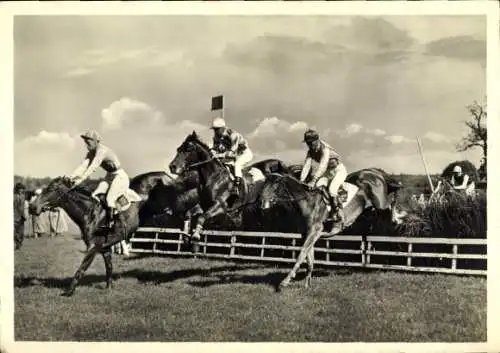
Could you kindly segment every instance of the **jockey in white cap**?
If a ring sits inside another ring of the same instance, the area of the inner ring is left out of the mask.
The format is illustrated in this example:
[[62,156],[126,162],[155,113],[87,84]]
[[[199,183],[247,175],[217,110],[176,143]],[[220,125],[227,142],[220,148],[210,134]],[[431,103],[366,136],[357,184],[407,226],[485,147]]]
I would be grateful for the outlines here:
[[[319,134],[315,131],[310,129],[305,132],[303,141],[308,145],[308,150],[304,165],[300,177],[300,181],[304,182],[309,179],[308,187],[313,187],[328,186],[328,190],[331,198],[332,206],[332,212],[338,208],[338,215],[342,220],[343,216],[341,209],[341,204],[338,199],[339,188],[344,182],[347,176],[347,172],[344,164],[342,163],[340,155],[327,143],[319,138]],[[310,173],[312,168],[312,161],[317,162],[317,167],[314,173]]]
[[116,201],[119,196],[128,190],[129,186],[129,178],[126,172],[121,168],[121,164],[116,155],[110,148],[100,143],[101,139],[99,135],[96,131],[89,131],[81,136],[87,146],[88,152],[83,162],[73,173],[70,177],[75,186],[87,179],[100,165],[107,173],[104,179],[98,186],[92,195],[96,199],[96,195],[107,191],[106,196],[106,204],[108,208],[107,213],[107,218],[110,228],[113,224],[113,220],[116,210]]
[[467,195],[472,195],[474,191],[475,187],[475,183],[467,174],[463,173],[461,165],[456,165],[453,170],[453,174],[450,181],[452,186],[456,190],[464,190]]
[[214,129],[214,134],[212,150],[214,157],[219,158],[235,158],[234,163],[234,172],[235,180],[234,191],[237,195],[242,177],[242,168],[253,159],[253,154],[249,147],[248,143],[241,134],[227,127],[224,119],[220,117],[217,117],[213,120],[211,129]]

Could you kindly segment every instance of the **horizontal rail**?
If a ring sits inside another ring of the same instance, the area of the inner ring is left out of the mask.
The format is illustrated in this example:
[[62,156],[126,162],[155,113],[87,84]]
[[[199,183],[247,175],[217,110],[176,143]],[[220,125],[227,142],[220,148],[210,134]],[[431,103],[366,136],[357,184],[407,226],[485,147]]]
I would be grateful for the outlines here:
[[[414,244],[436,244],[479,245],[487,245],[487,239],[463,238],[450,238],[404,237],[391,237],[380,235],[372,235],[364,237],[365,241],[377,242],[413,243]],[[201,235],[219,236],[232,237],[230,236],[245,237],[261,237],[272,238],[295,239],[300,239],[303,237],[297,233],[263,232],[226,231],[212,230],[202,230]],[[138,233],[150,232],[152,233],[156,232],[163,233],[178,234],[184,232],[180,229],[148,227],[142,227],[137,230]],[[364,236],[359,235],[335,235],[330,241],[342,240],[343,241],[362,241]]]
[[[373,269],[383,269],[416,272],[429,272],[451,274],[486,275],[487,270],[470,268],[456,268],[461,266],[474,266],[466,262],[462,264],[459,260],[478,260],[485,264],[487,260],[487,255],[482,253],[460,253],[459,248],[464,245],[483,246],[488,244],[486,239],[392,237],[372,235],[368,236],[354,235],[338,235],[326,241],[326,247],[314,247],[315,253],[322,253],[326,254],[326,259],[315,259],[315,264],[330,266],[355,267]],[[300,234],[267,232],[250,232],[207,230],[201,232],[202,240],[194,242],[204,250],[194,254],[188,250],[180,250],[183,243],[181,234],[186,230],[166,228],[148,227],[138,228],[137,233],[153,233],[146,237],[134,237],[130,240],[132,244],[154,243],[153,249],[142,249],[132,246],[131,252],[171,255],[192,256],[211,258],[248,260],[269,262],[296,263],[296,254],[302,250],[301,246],[296,245],[296,239],[301,239]],[[414,244],[442,244],[452,246],[451,253],[435,252],[413,252]],[[411,263],[414,258],[443,259],[452,259],[451,266],[447,263],[446,267],[440,262],[441,267],[417,266]],[[390,258],[406,258],[406,265],[377,263],[372,260],[377,256],[382,256]],[[376,250],[374,244],[379,249],[381,243],[406,244],[407,251],[394,250]],[[358,255],[361,259],[352,261],[334,261],[330,254],[339,254]],[[337,241],[345,241],[358,242],[357,249],[333,248]],[[268,244],[264,239],[292,239],[292,245]],[[260,249],[260,256],[237,253],[244,249]],[[159,244],[177,244],[177,250],[157,249]],[[245,237],[261,238],[262,240],[247,243],[238,241]],[[269,250],[286,251],[288,255],[282,254],[267,256]],[[207,237],[211,236],[227,237],[225,241],[221,243]],[[228,250],[216,250],[221,247]]]

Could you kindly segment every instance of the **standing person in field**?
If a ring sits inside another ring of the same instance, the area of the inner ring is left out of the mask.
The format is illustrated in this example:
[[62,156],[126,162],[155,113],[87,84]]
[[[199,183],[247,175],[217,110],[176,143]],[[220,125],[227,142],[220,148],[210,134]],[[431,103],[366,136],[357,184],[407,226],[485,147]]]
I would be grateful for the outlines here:
[[21,182],[17,182],[14,188],[13,208],[14,206],[14,238],[15,250],[19,250],[24,242],[25,224],[26,220],[29,218],[28,211],[28,202],[26,199],[26,187]]
[[453,170],[453,174],[450,181],[451,184],[455,190],[464,191],[466,195],[473,195],[475,188],[475,184],[471,177],[467,174],[463,172],[461,165],[456,165]]
[[253,154],[249,147],[248,143],[244,137],[239,133],[227,127],[224,119],[220,117],[217,117],[213,120],[211,129],[214,129],[214,134],[212,150],[214,157],[219,158],[234,158],[234,175],[235,179],[234,184],[234,192],[237,196],[239,193],[239,187],[242,181],[242,168],[250,162],[253,158]]
[[[332,208],[330,217],[337,221],[343,221],[343,217],[342,204],[338,198],[339,189],[347,177],[347,172],[339,154],[327,143],[319,138],[319,134],[315,131],[310,129],[305,132],[303,141],[308,145],[308,150],[303,168],[300,177],[300,182],[306,182],[308,179],[308,186],[314,188],[323,186],[327,186],[330,195]],[[312,174],[313,162],[317,165],[316,169]]]
[[115,153],[108,147],[102,144],[100,135],[95,131],[91,130],[81,135],[86,145],[88,152],[83,162],[74,172],[70,177],[75,186],[83,182],[99,167],[103,168],[107,173],[104,179],[98,186],[92,195],[96,198],[97,194],[107,191],[106,195],[107,217],[108,226],[111,228],[114,222],[114,217],[116,213],[116,202],[119,195],[127,191],[129,184],[129,178],[127,174],[121,167],[120,161]]

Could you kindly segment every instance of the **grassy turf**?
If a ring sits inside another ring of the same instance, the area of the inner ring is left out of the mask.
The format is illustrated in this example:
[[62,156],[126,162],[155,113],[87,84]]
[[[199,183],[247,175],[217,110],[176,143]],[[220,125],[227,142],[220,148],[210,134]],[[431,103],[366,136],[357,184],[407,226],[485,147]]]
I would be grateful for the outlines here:
[[439,275],[409,274],[390,272],[365,272],[316,268],[313,279],[313,288],[308,291],[297,283],[284,293],[276,293],[273,286],[285,276],[287,269],[267,264],[243,263],[197,259],[157,257],[126,258],[114,256],[114,270],[119,277],[111,291],[103,290],[104,268],[102,258],[98,257],[87,273],[73,298],[59,296],[82,259],[83,243],[69,235],[63,238],[28,239],[20,252],[15,254],[15,340],[146,341],[301,341],[343,342],[356,341],[378,342],[391,341],[448,341],[461,342],[486,340],[486,279]]

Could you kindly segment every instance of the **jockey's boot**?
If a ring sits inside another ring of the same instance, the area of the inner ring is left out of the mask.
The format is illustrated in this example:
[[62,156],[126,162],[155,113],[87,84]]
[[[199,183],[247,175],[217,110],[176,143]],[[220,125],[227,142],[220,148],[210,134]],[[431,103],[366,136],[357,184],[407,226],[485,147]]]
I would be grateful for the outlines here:
[[240,190],[241,182],[242,182],[240,177],[235,177],[233,184],[233,188],[232,193],[237,196],[240,196]]
[[330,200],[331,208],[330,213],[328,218],[335,222],[343,221],[343,214],[342,205],[338,198],[338,196],[334,196],[330,195]]
[[108,226],[111,229],[113,227],[114,223],[114,210],[113,208],[107,207],[106,210],[106,222]]

